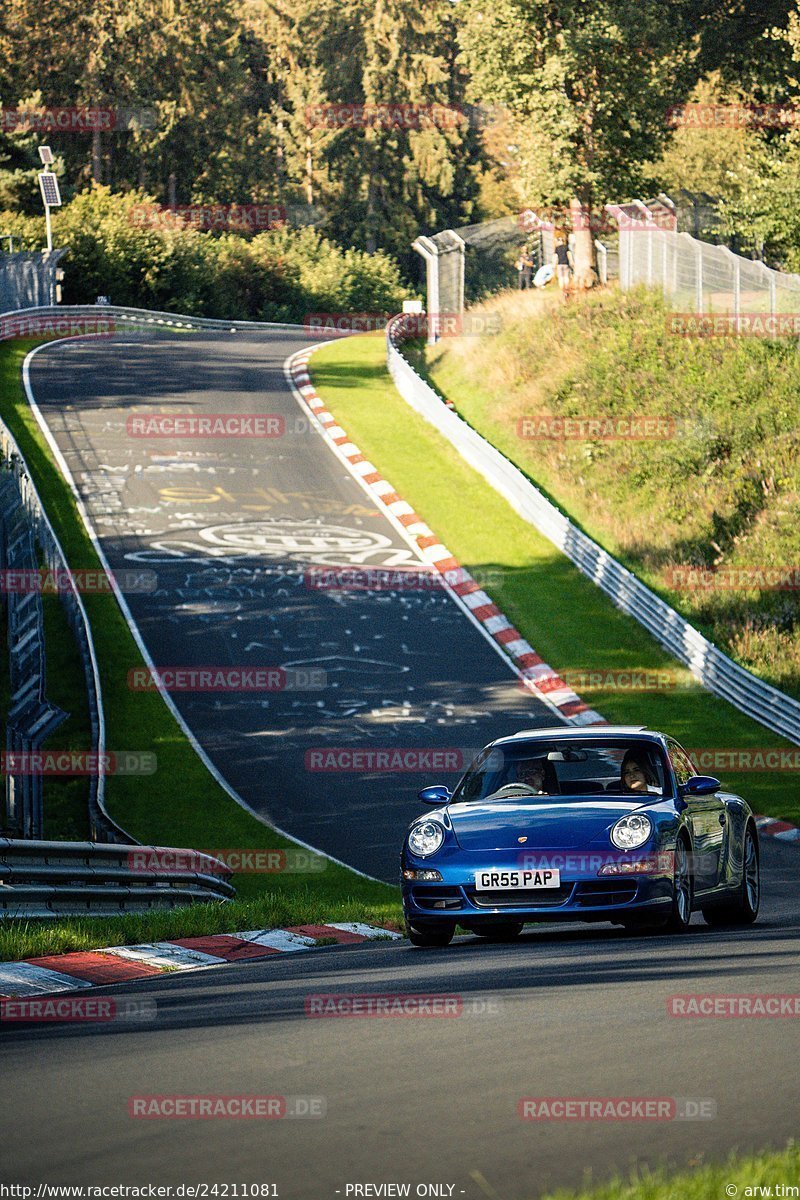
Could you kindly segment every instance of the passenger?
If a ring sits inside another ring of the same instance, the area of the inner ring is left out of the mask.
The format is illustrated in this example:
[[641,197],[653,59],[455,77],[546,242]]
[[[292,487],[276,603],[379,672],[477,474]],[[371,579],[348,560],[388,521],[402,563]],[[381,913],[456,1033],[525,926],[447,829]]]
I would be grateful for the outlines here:
[[621,767],[621,788],[622,792],[648,793],[650,787],[657,788],[657,781],[654,776],[648,757],[643,751],[630,749],[626,751]]

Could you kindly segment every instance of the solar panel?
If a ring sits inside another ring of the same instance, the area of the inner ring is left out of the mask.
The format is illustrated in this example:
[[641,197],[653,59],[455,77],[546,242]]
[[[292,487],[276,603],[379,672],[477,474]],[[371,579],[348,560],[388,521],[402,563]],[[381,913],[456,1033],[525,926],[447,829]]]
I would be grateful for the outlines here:
[[41,172],[38,177],[43,201],[48,207],[56,207],[61,206],[61,199],[56,175],[50,172]]

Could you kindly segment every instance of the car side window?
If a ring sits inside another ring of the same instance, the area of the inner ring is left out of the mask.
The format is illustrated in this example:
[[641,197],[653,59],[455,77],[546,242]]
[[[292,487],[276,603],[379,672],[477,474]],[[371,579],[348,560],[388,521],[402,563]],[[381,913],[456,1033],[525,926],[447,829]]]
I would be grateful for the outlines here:
[[478,755],[470,766],[466,774],[455,791],[454,796],[460,801],[470,801],[475,799],[479,796],[484,781],[481,769],[484,765],[488,756],[487,752],[484,748]]
[[670,761],[679,785],[685,785],[696,773],[695,769],[692,764],[688,756],[679,745],[671,740],[668,740],[667,745]]

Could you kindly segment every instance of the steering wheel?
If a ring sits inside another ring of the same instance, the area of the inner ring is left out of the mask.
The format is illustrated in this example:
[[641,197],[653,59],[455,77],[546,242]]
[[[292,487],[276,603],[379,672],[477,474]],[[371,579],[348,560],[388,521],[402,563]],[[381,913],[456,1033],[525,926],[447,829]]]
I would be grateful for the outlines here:
[[535,795],[539,794],[530,785],[520,782],[513,782],[503,786],[486,799],[493,798],[509,798],[526,794],[531,795]]

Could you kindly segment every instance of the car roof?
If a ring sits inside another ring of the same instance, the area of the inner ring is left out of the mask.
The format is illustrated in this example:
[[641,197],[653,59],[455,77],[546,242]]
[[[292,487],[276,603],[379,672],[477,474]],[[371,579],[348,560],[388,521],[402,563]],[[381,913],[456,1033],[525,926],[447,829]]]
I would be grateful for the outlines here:
[[633,738],[637,740],[652,740],[663,739],[664,735],[656,731],[648,730],[645,726],[625,725],[597,725],[595,726],[578,728],[574,727],[564,729],[556,727],[521,730],[513,734],[496,739],[491,745],[512,745],[518,742],[557,741],[587,741],[620,736]]

